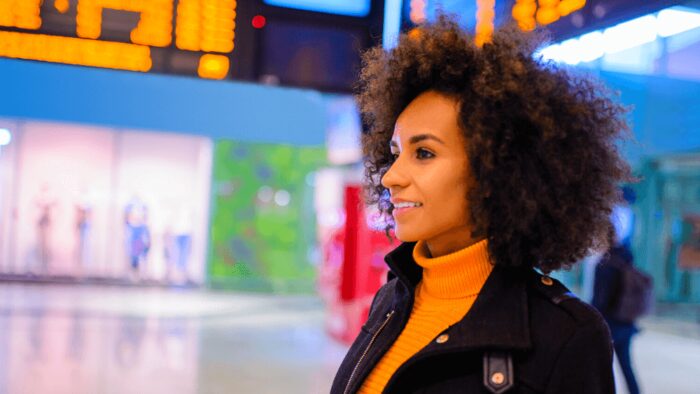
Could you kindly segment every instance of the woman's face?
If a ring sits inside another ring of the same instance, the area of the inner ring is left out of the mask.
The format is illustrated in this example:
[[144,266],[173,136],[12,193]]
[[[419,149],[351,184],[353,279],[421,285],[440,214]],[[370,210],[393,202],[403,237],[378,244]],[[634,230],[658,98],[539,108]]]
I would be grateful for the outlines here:
[[405,242],[425,240],[433,256],[458,250],[472,242],[466,197],[470,181],[464,137],[458,123],[458,101],[430,90],[420,95],[409,104],[398,117],[390,144],[395,161],[382,179],[382,185],[390,191],[397,238]]

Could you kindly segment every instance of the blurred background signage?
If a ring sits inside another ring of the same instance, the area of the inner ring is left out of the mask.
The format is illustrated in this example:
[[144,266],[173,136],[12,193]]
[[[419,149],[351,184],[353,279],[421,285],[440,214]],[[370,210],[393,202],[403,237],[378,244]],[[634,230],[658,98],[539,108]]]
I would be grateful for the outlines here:
[[126,0],[1,0],[0,5],[0,55],[7,57],[145,72],[151,71],[167,73],[192,74],[202,77],[220,79],[226,77],[229,71],[230,56],[234,49],[234,33],[236,21],[236,0],[150,0],[146,1]]
[[399,30],[406,31],[434,18],[439,10],[457,15],[461,23],[477,33],[477,42],[485,42],[496,25],[514,21],[525,31],[546,25],[556,42],[687,1],[578,0],[252,0],[241,2],[228,0],[0,0],[0,56],[13,58],[134,71],[184,75],[215,79],[239,79],[275,85],[297,86],[342,93],[351,91],[359,69],[361,51],[382,42],[389,47]]

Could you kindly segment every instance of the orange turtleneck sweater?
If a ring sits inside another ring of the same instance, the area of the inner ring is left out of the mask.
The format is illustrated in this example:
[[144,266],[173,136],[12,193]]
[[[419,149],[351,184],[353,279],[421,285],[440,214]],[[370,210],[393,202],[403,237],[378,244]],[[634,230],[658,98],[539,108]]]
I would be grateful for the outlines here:
[[413,251],[413,257],[417,264],[423,268],[422,280],[416,288],[414,305],[407,323],[400,335],[363,383],[359,393],[381,393],[390,378],[403,363],[432,341],[447,328],[461,320],[470,309],[492,269],[487,250],[487,241],[483,240],[466,248],[441,257],[431,258],[425,243],[419,240]]

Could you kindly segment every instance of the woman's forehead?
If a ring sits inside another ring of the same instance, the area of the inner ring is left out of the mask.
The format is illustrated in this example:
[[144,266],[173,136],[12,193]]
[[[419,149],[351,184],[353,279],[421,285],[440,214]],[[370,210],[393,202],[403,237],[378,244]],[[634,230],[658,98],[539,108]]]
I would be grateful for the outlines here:
[[457,101],[435,92],[427,92],[420,95],[409,104],[399,116],[396,122],[391,140],[393,144],[401,146],[406,144],[415,136],[424,134],[432,135],[445,142],[455,142],[459,140],[461,132],[458,123],[458,105]]

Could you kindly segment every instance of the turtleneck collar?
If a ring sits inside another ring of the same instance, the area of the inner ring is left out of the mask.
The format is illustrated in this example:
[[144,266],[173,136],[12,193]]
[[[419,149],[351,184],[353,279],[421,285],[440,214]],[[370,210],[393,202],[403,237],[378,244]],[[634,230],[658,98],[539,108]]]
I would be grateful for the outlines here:
[[419,266],[423,268],[422,277],[422,290],[427,296],[436,298],[449,299],[463,298],[478,294],[493,268],[488,255],[487,241],[485,239],[458,251],[442,256],[434,258],[430,256],[426,243],[422,241],[417,242],[414,247],[412,257]]

